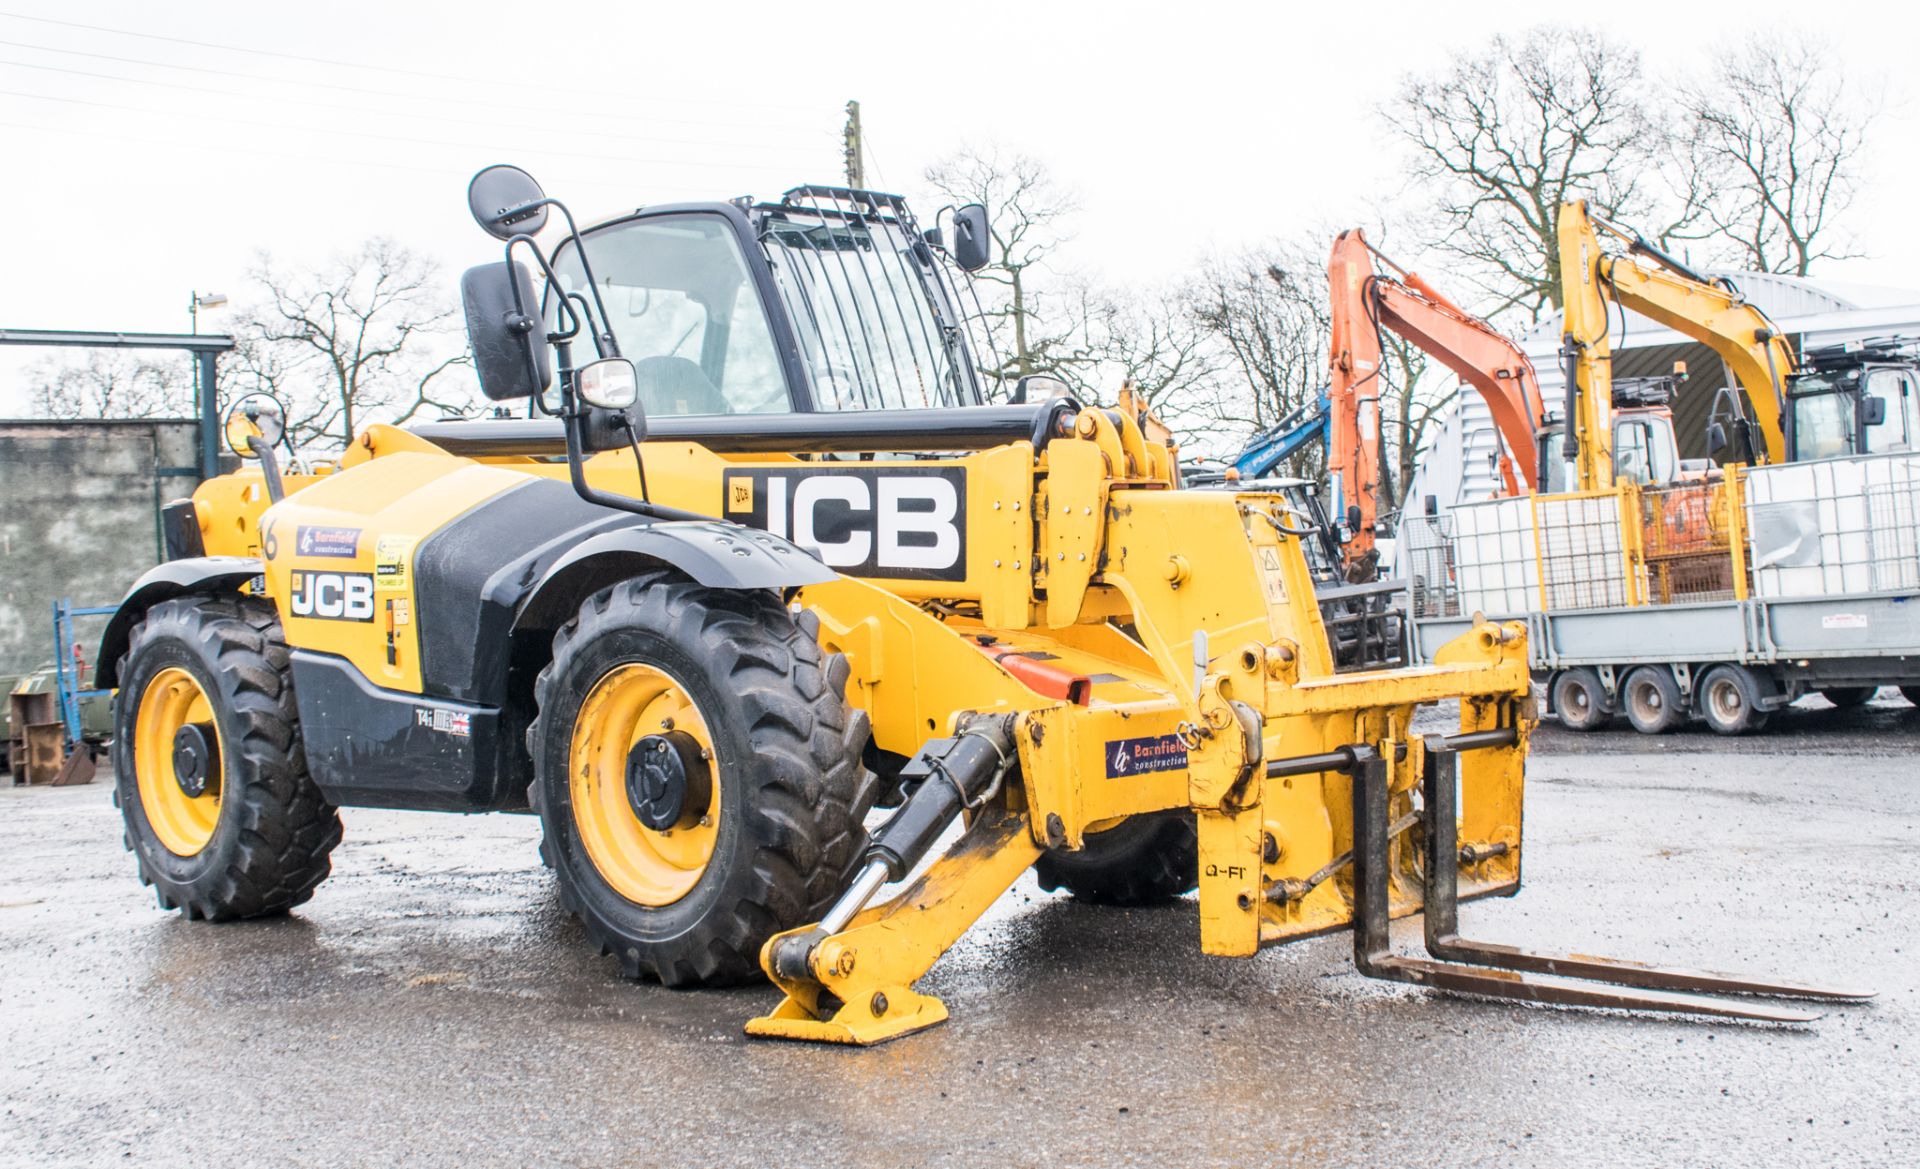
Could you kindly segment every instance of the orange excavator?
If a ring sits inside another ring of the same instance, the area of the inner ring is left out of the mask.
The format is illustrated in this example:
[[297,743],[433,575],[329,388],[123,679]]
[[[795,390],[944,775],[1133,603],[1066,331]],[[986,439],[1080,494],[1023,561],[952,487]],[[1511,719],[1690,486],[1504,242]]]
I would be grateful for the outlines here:
[[[1385,329],[1394,331],[1442,363],[1483,395],[1502,440],[1499,470],[1507,495],[1537,489],[1540,483],[1540,435],[1546,415],[1535,368],[1524,352],[1512,341],[1438,292],[1418,275],[1399,266],[1369,244],[1358,228],[1340,233],[1334,245],[1328,267],[1331,302],[1330,380],[1326,401],[1330,493],[1349,535],[1345,552],[1349,579],[1366,574],[1376,560],[1376,525],[1387,486],[1382,456],[1380,394]],[[1376,259],[1393,275],[1376,270]]]

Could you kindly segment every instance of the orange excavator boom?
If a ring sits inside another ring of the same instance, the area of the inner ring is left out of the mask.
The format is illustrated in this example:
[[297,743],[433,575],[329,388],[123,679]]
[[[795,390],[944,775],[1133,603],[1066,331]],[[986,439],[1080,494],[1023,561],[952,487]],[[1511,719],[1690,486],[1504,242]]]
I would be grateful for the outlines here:
[[[1329,470],[1340,476],[1341,496],[1362,510],[1348,554],[1350,560],[1372,549],[1380,488],[1380,380],[1383,330],[1391,330],[1436,359],[1479,392],[1488,405],[1504,445],[1500,470],[1509,494],[1537,488],[1539,481],[1537,437],[1545,411],[1538,379],[1531,361],[1515,343],[1453,302],[1419,276],[1398,266],[1367,243],[1360,228],[1339,234],[1328,265],[1331,313],[1330,407],[1331,411]],[[1392,276],[1377,272],[1375,258],[1394,271]]]

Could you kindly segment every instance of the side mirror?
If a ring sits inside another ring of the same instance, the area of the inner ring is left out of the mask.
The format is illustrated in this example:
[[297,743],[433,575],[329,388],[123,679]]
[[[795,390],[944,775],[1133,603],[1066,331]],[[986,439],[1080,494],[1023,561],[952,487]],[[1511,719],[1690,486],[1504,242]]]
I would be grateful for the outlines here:
[[547,349],[543,341],[531,277],[521,263],[504,261],[472,268],[462,275],[461,288],[467,333],[482,391],[490,400],[501,401],[526,398],[545,391],[551,379]]
[[976,203],[963,206],[955,210],[953,217],[953,239],[950,251],[957,265],[967,272],[975,272],[987,266],[991,259],[991,237],[987,209],[984,205]]
[[1728,446],[1728,439],[1725,427],[1719,422],[1715,421],[1708,424],[1705,435],[1705,444],[1709,457],[1715,457]]
[[1885,424],[1887,412],[1885,399],[1871,395],[1863,395],[1860,400],[1861,423],[1865,426],[1879,426]]
[[223,426],[224,436],[233,452],[243,459],[256,459],[261,462],[269,499],[275,503],[284,497],[284,487],[274,450],[285,434],[284,410],[276,399],[266,393],[254,393],[242,397],[230,407]]
[[1066,382],[1059,378],[1048,375],[1028,375],[1018,380],[1011,399],[1012,404],[1023,404],[1033,401],[1043,401],[1053,398],[1070,396],[1072,392]]
[[630,410],[638,401],[637,369],[631,360],[616,357],[597,360],[581,367],[576,374],[576,390],[581,399],[592,406],[608,410]]
[[542,188],[525,170],[509,165],[499,164],[480,170],[471,181],[468,192],[470,209],[477,223],[494,238],[505,240],[517,234],[536,234],[544,227],[549,212]]
[[230,449],[240,458],[249,460],[261,458],[263,451],[271,450],[284,436],[284,408],[270,394],[255,392],[244,396],[230,406],[223,427],[223,434]]

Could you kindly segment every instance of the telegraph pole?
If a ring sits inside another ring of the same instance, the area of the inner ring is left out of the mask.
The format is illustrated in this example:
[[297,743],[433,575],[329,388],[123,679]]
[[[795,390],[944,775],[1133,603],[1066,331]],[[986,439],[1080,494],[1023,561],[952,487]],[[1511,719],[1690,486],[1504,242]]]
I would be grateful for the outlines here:
[[863,148],[859,101],[851,100],[846,103],[846,120],[843,133],[845,174],[847,185],[855,189],[865,189]]

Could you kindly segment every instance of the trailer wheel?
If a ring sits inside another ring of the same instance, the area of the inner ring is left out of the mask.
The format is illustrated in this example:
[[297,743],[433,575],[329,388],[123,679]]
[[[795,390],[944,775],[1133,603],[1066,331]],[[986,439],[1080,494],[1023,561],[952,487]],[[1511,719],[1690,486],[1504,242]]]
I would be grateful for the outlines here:
[[815,920],[838,893],[867,840],[862,824],[875,792],[859,760],[868,735],[867,716],[845,705],[845,660],[827,657],[772,592],[707,589],[678,574],[659,570],[594,593],[554,638],[554,657],[535,683],[538,712],[526,739],[537,771],[531,794],[543,825],[542,856],[556,872],[562,902],[626,977],[651,976],[670,986],[735,984],[757,978],[759,949],[770,935]]
[[1086,834],[1081,851],[1047,850],[1035,864],[1036,876],[1043,890],[1067,889],[1076,899],[1110,905],[1140,905],[1165,901],[1198,888],[1197,822],[1191,813],[1179,809],[1132,816],[1107,830]]
[[1597,671],[1587,667],[1576,667],[1562,672],[1554,678],[1551,688],[1552,708],[1567,729],[1579,732],[1597,731],[1606,725],[1610,717],[1606,692]]
[[133,630],[119,673],[112,748],[116,799],[142,881],[154,887],[159,904],[194,919],[220,921],[279,914],[307,900],[330,871],[329,854],[341,839],[341,820],[307,773],[288,655],[275,609],[260,600],[234,597],[185,597],[156,604]]
[[1687,713],[1677,684],[1670,669],[1660,666],[1643,666],[1632,671],[1621,686],[1622,704],[1633,727],[1642,734],[1654,735],[1668,733],[1683,724]]
[[1843,709],[1857,708],[1866,704],[1877,694],[1878,687],[1868,686],[1824,688],[1818,692],[1836,708]]
[[1752,671],[1738,665],[1721,664],[1708,671],[1700,684],[1697,698],[1700,714],[1716,733],[1732,736],[1758,731],[1767,724],[1769,713],[1761,705],[1761,689]]

